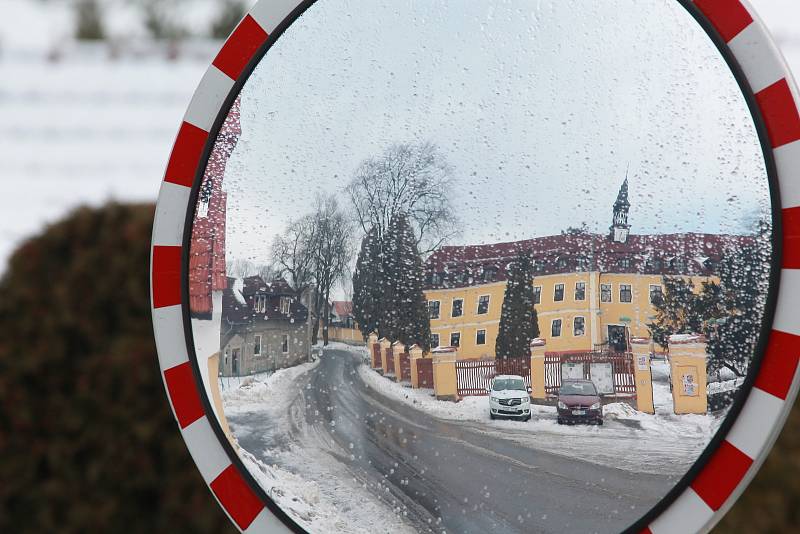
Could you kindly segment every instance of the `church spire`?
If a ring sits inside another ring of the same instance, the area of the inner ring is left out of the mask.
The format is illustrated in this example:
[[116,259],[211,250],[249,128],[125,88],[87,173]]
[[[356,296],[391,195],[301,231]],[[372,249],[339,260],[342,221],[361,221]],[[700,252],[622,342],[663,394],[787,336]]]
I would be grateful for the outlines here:
[[628,223],[628,212],[630,207],[630,203],[628,197],[628,178],[626,172],[626,177],[620,189],[616,200],[613,206],[613,214],[612,225],[610,228],[610,238],[616,242],[625,243],[628,237],[630,226]]

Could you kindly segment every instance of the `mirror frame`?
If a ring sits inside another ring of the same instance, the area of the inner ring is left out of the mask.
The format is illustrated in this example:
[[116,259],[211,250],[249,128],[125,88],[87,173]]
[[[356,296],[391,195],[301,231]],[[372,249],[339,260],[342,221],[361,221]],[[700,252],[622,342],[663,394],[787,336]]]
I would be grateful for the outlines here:
[[[800,94],[778,49],[747,0],[674,0],[683,6],[712,39],[734,75],[747,102],[761,142],[770,186],[773,225],[770,288],[758,346],[748,374],[722,425],[692,467],[662,499],[629,528],[626,532],[680,533],[709,530],[733,504],[761,466],[781,430],[800,387],[800,316],[793,307],[800,293]],[[203,77],[189,105],[173,148],[158,198],[151,244],[151,304],[155,338],[166,392],[184,440],[205,482],[228,516],[240,530],[247,532],[305,532],[267,496],[245,467],[214,416],[199,373],[188,307],[188,266],[190,235],[200,186],[212,148],[230,108],[256,66],[279,37],[315,0],[259,0],[229,37]]]

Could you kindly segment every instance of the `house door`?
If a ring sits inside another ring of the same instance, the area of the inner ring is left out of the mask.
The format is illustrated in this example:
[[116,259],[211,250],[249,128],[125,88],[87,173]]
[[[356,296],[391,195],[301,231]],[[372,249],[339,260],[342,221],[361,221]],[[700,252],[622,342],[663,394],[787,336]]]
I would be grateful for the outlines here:
[[616,353],[626,353],[628,348],[626,327],[621,325],[608,325],[608,338],[610,351]]
[[232,375],[237,376],[239,375],[239,365],[240,349],[232,349]]

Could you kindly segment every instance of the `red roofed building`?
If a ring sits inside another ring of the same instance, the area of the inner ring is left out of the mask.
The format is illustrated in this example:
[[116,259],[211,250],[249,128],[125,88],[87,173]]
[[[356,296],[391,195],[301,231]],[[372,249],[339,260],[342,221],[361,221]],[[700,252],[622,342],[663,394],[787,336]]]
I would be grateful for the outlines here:
[[227,195],[222,188],[227,163],[241,136],[240,113],[240,100],[237,99],[224,123],[211,153],[201,186],[192,229],[189,265],[189,305],[191,317],[201,319],[211,319],[214,309],[213,292],[222,292],[227,286],[225,263],[225,240]]
[[655,313],[652,302],[662,290],[664,275],[692,279],[698,291],[703,281],[715,279],[716,268],[723,255],[732,248],[753,247],[756,238],[751,236],[681,233],[646,235],[630,234],[628,220],[628,184],[626,179],[614,204],[611,229],[605,235],[576,231],[513,242],[460,246],[443,246],[426,260],[426,296],[429,304],[433,346],[459,346],[459,358],[493,357],[507,275],[510,265],[521,251],[528,253],[534,262],[535,307],[538,315],[540,334],[550,352],[587,351],[608,348],[615,351],[626,351],[630,337],[649,338],[647,326]]

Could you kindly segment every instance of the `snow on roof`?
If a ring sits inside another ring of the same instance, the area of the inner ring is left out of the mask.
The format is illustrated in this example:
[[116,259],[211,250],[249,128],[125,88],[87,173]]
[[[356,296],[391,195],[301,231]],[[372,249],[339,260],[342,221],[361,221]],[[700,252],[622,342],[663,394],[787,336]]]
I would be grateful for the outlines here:
[[238,303],[243,305],[247,305],[245,298],[243,294],[244,285],[244,281],[240,278],[236,278],[234,281],[232,291],[235,298]]

